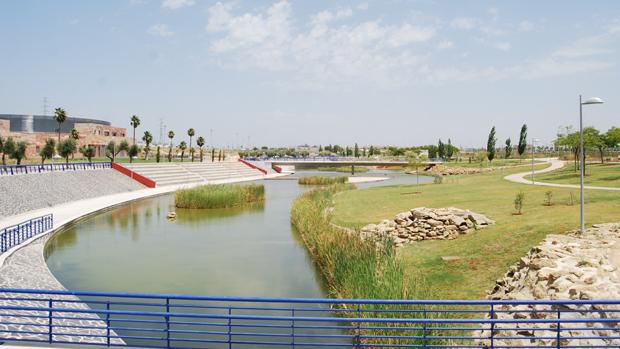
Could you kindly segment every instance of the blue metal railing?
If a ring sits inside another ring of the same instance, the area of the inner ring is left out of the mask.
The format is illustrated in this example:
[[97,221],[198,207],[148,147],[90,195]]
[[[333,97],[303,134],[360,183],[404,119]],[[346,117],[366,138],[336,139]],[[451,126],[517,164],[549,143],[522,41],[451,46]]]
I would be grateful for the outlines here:
[[406,300],[361,300],[337,299],[206,297],[181,295],[86,292],[0,289],[0,340],[6,341],[60,344],[74,343],[155,348],[280,348],[285,347],[418,348],[620,348],[619,310],[620,300],[502,300],[498,301]]
[[6,228],[0,229],[0,252],[5,252],[14,246],[18,245],[34,236],[53,228],[53,214],[49,214],[29,220]]
[[[343,157],[341,156],[319,156],[297,157],[289,157],[291,156],[279,157],[244,157],[243,160],[250,161],[256,161],[273,162],[271,161],[284,162],[288,161],[295,162],[305,161],[312,162],[365,162],[408,162],[409,159],[402,157],[392,157],[375,159],[373,158],[356,158],[352,156]],[[431,163],[442,163],[443,161],[437,158],[433,158],[425,161]]]
[[0,165],[0,175],[9,175],[22,174],[35,173],[59,171],[96,169],[107,169],[111,168],[111,162],[71,162],[67,163],[58,163],[36,164],[12,165]]

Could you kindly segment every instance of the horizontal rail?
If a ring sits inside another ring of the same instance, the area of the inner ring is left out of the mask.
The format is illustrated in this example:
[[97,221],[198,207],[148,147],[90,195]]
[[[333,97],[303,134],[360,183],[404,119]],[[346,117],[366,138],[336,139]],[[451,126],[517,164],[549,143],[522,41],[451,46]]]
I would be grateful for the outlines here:
[[0,252],[5,252],[11,248],[18,245],[27,240],[35,236],[53,228],[53,214],[46,215],[31,219],[27,221],[1,229],[0,230]]
[[150,348],[247,348],[313,347],[400,348],[600,348],[620,347],[620,300],[392,300],[356,299],[223,297],[165,294],[153,294],[14,289],[0,289],[0,340],[13,342],[30,341],[52,344],[80,343],[113,346],[127,345]]
[[32,164],[14,165],[0,165],[0,175],[10,175],[36,173],[51,172],[66,171],[84,170],[97,169],[108,169],[112,167],[111,162],[70,162],[68,163],[65,162],[61,163]]

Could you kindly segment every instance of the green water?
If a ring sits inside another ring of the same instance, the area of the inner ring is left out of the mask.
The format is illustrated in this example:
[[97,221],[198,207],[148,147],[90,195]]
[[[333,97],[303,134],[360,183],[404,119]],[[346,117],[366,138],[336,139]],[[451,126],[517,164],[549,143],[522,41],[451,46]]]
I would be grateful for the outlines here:
[[[265,188],[265,204],[245,208],[209,210],[184,210],[175,208],[173,196],[168,195],[140,200],[88,217],[68,226],[51,238],[46,247],[46,259],[50,270],[67,289],[119,292],[163,293],[210,295],[273,297],[325,297],[322,280],[302,243],[290,223],[290,205],[298,195],[309,188],[300,186],[293,180],[263,181]],[[415,183],[415,176],[392,175],[392,180],[360,186],[367,186]],[[177,219],[171,222],[166,216],[170,211],[176,211]],[[425,177],[424,182],[431,180]]]

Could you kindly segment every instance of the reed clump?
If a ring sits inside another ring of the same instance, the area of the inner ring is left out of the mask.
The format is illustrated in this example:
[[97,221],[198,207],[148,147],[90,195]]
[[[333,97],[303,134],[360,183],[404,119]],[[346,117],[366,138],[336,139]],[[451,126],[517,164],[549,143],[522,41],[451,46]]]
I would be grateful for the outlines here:
[[[341,167],[318,167],[318,171],[333,172],[337,172],[350,173],[351,171],[351,167],[349,166],[343,166]],[[354,168],[354,172],[357,173],[364,173],[369,171],[369,167],[361,167],[355,166]]]
[[322,176],[306,176],[298,178],[298,184],[303,185],[325,185],[342,184],[347,183],[349,177],[343,176],[332,177]]
[[223,208],[235,207],[264,201],[264,184],[237,185],[224,184],[218,185],[204,185],[193,188],[185,189],[180,189],[175,192],[175,205],[177,208],[200,209]]

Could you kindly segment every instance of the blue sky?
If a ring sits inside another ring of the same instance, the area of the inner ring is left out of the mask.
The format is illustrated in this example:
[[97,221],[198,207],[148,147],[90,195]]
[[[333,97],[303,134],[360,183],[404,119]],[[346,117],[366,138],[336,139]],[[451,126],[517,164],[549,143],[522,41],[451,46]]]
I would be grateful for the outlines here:
[[41,114],[44,96],[49,99],[50,107],[63,106],[71,116],[97,117],[128,128],[130,115],[138,114],[144,122],[138,131],[151,130],[158,139],[160,119],[179,135],[191,127],[206,137],[212,128],[216,145],[250,145],[343,144],[381,144],[404,145],[434,143],[441,137],[461,146],[484,146],[490,127],[495,125],[501,143],[507,136],[516,141],[521,123],[528,123],[531,136],[550,142],[560,126],[578,123],[578,94],[601,96],[607,104],[587,108],[585,123],[605,130],[612,125],[620,126],[619,54],[620,40],[620,1],[430,1],[418,0],[296,1],[120,0],[94,1],[0,0],[0,113]]

